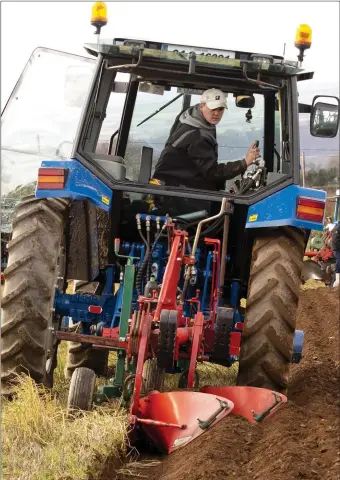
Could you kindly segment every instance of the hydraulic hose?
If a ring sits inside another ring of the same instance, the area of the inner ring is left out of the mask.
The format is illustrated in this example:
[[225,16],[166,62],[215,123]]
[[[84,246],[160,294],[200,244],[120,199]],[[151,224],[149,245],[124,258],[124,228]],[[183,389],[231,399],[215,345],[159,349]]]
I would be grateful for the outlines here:
[[139,269],[138,270],[136,277],[136,287],[137,293],[138,295],[142,295],[142,284],[143,274],[146,266],[147,266],[149,255],[149,249],[147,248],[145,253],[143,261]]
[[[148,268],[152,261],[152,256],[154,252],[156,246],[159,240],[162,235],[164,228],[165,230],[166,224],[164,224],[162,228],[156,236],[153,244],[149,254],[148,263]],[[148,275],[147,279],[149,282],[151,275],[150,273],[150,276],[148,271]],[[150,265],[150,269],[151,271],[151,267]]]
[[138,271],[136,278],[136,288],[138,295],[142,295],[142,285],[143,273],[146,267],[151,259],[155,248],[166,226],[166,224],[165,223],[155,238],[154,242],[150,251],[150,248],[147,250],[142,263]]
[[224,288],[225,275],[226,267],[226,263],[227,249],[229,230],[229,224],[230,220],[228,215],[224,215],[223,228],[223,233],[222,244],[220,264],[220,270],[219,291],[219,298],[222,296]]
[[[211,217],[201,220],[198,225],[191,253],[191,259],[195,259],[196,250],[197,248],[199,239],[201,235],[202,226],[206,223],[208,223],[214,220],[221,219],[225,215],[226,211],[227,203],[227,199],[223,197],[221,204],[221,208],[219,213]],[[180,300],[183,305],[186,292],[188,287],[192,269],[190,264],[187,267],[183,289]]]
[[146,247],[144,258],[140,267],[138,270],[136,277],[136,287],[137,293],[138,295],[142,295],[142,284],[143,274],[148,261],[149,254],[150,248],[150,233],[148,227],[147,228],[147,236],[148,240],[146,239],[145,238],[141,230],[141,225],[140,218],[137,214],[136,220],[137,218],[137,229],[140,236]]
[[[216,221],[210,226],[204,230],[200,232],[200,238],[210,233],[220,226],[222,222],[222,219],[219,219]],[[195,238],[195,235],[191,235],[189,238],[189,240],[191,240]]]

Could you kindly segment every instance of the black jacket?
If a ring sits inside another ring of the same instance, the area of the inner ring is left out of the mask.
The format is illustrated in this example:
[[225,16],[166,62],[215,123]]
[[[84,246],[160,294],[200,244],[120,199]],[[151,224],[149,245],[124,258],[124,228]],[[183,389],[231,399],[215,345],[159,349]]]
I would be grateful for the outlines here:
[[218,145],[216,139],[216,127],[207,123],[199,109],[199,105],[190,108],[178,116],[170,132],[170,135],[156,165],[154,174],[154,178],[165,182],[166,185],[180,186],[181,185],[191,188],[214,190],[224,189],[225,181],[245,172],[247,165],[244,159],[223,164],[218,164]]
[[340,221],[334,228],[332,232],[332,246],[333,250],[338,251],[340,252]]

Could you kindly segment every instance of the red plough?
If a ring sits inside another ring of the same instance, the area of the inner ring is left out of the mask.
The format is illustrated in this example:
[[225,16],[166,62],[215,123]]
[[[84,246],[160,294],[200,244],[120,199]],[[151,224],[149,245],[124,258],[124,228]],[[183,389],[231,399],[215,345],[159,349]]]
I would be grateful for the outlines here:
[[[254,423],[259,422],[270,416],[288,400],[284,395],[261,388],[247,387],[216,387],[206,386],[194,392],[197,361],[204,361],[213,350],[218,312],[218,279],[220,259],[220,242],[213,239],[205,239],[206,244],[211,244],[214,248],[214,261],[211,302],[211,314],[209,320],[205,319],[200,309],[198,294],[189,301],[196,304],[197,312],[193,319],[185,317],[183,313],[183,302],[178,301],[177,287],[180,280],[181,267],[185,266],[189,270],[194,262],[194,251],[189,257],[184,254],[188,235],[184,231],[171,228],[171,243],[172,247],[159,294],[154,290],[152,298],[138,297],[139,310],[132,319],[131,331],[135,331],[138,325],[138,344],[136,336],[130,335],[127,350],[130,357],[136,361],[136,370],[133,392],[130,401],[130,413],[129,418],[135,434],[141,429],[148,438],[163,452],[170,453],[192,441],[226,416],[232,413],[239,415]],[[163,372],[173,368],[175,362],[185,358],[189,366],[185,376],[185,390],[162,393],[152,386],[145,393],[143,373],[144,365],[148,359],[153,359],[155,370]],[[235,355],[239,353],[241,333],[231,332],[228,353]]]

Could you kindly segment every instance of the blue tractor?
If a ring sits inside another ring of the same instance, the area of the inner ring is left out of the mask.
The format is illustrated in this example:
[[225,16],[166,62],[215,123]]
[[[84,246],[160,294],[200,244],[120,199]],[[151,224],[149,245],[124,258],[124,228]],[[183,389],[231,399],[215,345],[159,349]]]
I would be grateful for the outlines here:
[[[92,402],[119,396],[133,403],[134,389],[162,391],[165,373],[181,373],[179,387],[192,389],[198,385],[197,362],[208,361],[228,367],[239,361],[237,386],[264,388],[283,394],[287,391],[290,364],[301,359],[303,332],[295,330],[304,252],[311,231],[323,229],[326,192],[300,186],[299,112],[310,113],[311,135],[332,139],[338,132],[339,98],[328,104],[315,97],[312,105],[298,103],[298,83],[312,78],[314,73],[305,73],[297,62],[287,62],[280,56],[177,45],[158,42],[119,38],[85,45],[89,58],[41,48],[34,51],[2,114],[3,188],[10,198],[23,185],[30,186],[32,195],[24,196],[14,215],[2,303],[1,381],[3,393],[9,392],[16,372],[28,372],[35,381],[52,387],[59,342],[68,340],[67,377],[72,377],[69,404],[87,409]],[[153,170],[176,116],[195,102],[203,91],[214,86],[229,95],[227,130],[219,130],[219,161],[233,160],[256,138],[263,156],[241,177],[217,191],[163,185],[153,181]],[[109,350],[118,352],[113,382],[94,393],[94,376],[107,376]],[[304,25],[298,43],[300,64],[311,32]],[[141,365],[144,373],[140,385]]]

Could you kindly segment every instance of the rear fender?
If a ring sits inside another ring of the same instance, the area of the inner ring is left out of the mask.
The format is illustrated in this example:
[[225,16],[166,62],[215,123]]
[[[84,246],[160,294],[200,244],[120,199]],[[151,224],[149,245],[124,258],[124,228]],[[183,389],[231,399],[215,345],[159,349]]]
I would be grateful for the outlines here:
[[108,187],[97,177],[79,162],[73,158],[69,160],[46,160],[41,163],[41,167],[48,168],[54,168],[67,169],[67,174],[65,187],[62,189],[36,189],[35,194],[36,198],[45,198],[49,197],[56,198],[67,198],[79,200],[89,200],[96,206],[106,211],[109,211],[111,207],[112,197],[112,190]]
[[36,198],[69,198],[77,201],[71,203],[69,216],[67,266],[67,274],[68,278],[86,281],[92,281],[99,275],[99,268],[103,268],[107,261],[108,240],[107,235],[109,227],[109,218],[108,213],[111,207],[112,197],[112,190],[75,159],[70,160],[46,160],[41,163],[41,167],[50,168],[62,168],[67,169],[66,183],[63,189],[52,189],[40,190],[36,189],[35,194]]
[[290,185],[249,207],[246,223],[246,229],[273,227],[290,226],[304,229],[309,232],[313,230],[323,231],[324,217],[322,223],[296,218],[297,200],[299,196],[326,202],[326,192],[322,190],[317,190],[308,188],[304,188],[297,185]]

